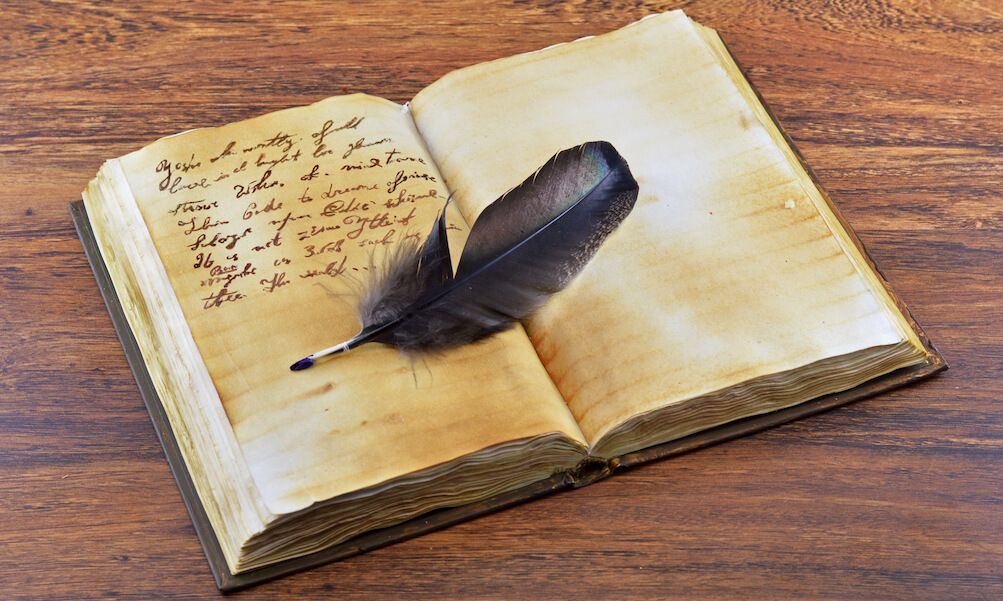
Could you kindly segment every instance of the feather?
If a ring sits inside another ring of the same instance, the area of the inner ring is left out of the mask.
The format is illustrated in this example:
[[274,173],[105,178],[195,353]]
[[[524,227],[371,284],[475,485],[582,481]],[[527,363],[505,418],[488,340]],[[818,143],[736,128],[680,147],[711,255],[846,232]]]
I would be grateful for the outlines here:
[[528,318],[552,295],[563,289],[585,266],[609,234],[625,219],[635,203],[639,189],[626,163],[609,142],[591,142],[559,153],[529,178],[484,209],[472,227],[453,276],[446,237],[445,209],[423,245],[413,241],[398,246],[382,267],[360,302],[361,332],[348,341],[305,358],[290,366],[294,370],[305,369],[321,356],[345,351],[367,342],[381,342],[408,354],[433,353],[480,341]]
[[372,280],[362,294],[357,312],[361,324],[379,324],[391,322],[425,294],[436,294],[453,276],[446,231],[445,207],[424,244],[419,244],[416,238],[406,238],[390,250],[380,266],[372,265],[370,271]]

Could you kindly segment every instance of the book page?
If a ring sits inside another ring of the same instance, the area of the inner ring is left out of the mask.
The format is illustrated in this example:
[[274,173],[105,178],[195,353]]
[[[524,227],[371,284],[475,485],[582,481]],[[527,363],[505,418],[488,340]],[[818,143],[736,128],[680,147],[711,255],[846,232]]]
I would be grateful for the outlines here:
[[766,376],[868,348],[903,343],[902,325],[888,312],[833,234],[810,190],[750,106],[686,16],[678,11],[646,19],[615,32],[453,72],[417,95],[410,106],[418,128],[470,222],[489,203],[529,175],[557,151],[592,140],[609,140],[624,156],[641,188],[634,210],[571,286],[548,302],[527,327],[537,351],[591,443],[631,417]]
[[[580,433],[521,329],[440,357],[414,361],[383,345],[367,345],[300,372],[290,372],[288,365],[309,354],[348,339],[360,329],[353,306],[369,271],[388,249],[407,237],[427,236],[449,194],[402,106],[372,97],[354,94],[214,129],[193,131],[159,141],[119,160],[192,336],[262,499],[273,515],[287,513],[503,443],[561,431],[568,440],[581,441]],[[447,213],[451,243],[461,243],[468,228],[459,214]]]

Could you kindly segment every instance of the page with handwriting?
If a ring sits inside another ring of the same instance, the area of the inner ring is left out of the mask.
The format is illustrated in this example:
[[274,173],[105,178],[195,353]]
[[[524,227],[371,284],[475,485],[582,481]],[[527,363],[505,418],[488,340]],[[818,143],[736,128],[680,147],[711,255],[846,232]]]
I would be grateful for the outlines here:
[[[407,237],[426,236],[449,194],[401,106],[372,97],[354,94],[214,129],[193,131],[159,141],[120,160],[128,182],[257,487],[271,512],[285,513],[498,444],[556,431],[583,445],[581,435],[521,329],[441,357],[412,360],[383,345],[367,345],[302,372],[290,372],[289,365],[298,358],[348,339],[360,328],[353,307],[367,272],[388,248]],[[461,243],[468,228],[457,212],[448,217],[451,241]]]
[[549,302],[527,327],[537,351],[589,440],[594,442],[628,418],[764,376],[864,348],[901,343],[903,337],[833,235],[809,191],[685,15],[678,11],[646,19],[615,32],[465,69],[450,74],[418,94],[410,105],[416,124],[468,219],[560,150],[592,140],[609,140],[624,156],[641,188],[635,209],[571,286]]

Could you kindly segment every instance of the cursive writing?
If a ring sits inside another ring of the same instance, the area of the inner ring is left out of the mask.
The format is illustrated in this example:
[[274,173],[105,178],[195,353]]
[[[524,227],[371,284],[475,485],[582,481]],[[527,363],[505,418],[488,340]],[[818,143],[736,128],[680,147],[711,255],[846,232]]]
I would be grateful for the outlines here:
[[283,204],[282,202],[276,203],[276,199],[273,197],[269,202],[262,207],[259,208],[257,204],[253,201],[249,203],[242,216],[243,220],[247,220],[259,214],[278,210],[282,208]]
[[197,231],[201,231],[227,224],[230,222],[224,220],[214,221],[207,215],[201,222],[197,222],[197,218],[193,217],[187,221],[178,221],[177,226],[185,226],[184,233],[186,236]]
[[433,189],[429,190],[424,194],[409,194],[406,189],[401,188],[397,196],[397,197],[386,200],[384,206],[391,209],[396,208],[405,203],[414,203],[420,200],[432,198],[437,198],[437,190]]
[[257,269],[250,263],[246,263],[242,271],[238,271],[238,265],[234,264],[226,267],[215,267],[210,270],[209,278],[201,281],[201,287],[213,286],[221,282],[225,287],[231,285],[234,281],[257,273]]
[[343,256],[340,261],[333,261],[326,266],[324,270],[311,269],[298,276],[303,279],[324,275],[332,277],[336,277],[341,275],[345,272],[347,259],[347,256]]
[[365,184],[359,184],[355,186],[341,189],[335,189],[333,184],[330,184],[327,190],[321,193],[321,198],[326,199],[332,198],[339,195],[362,190],[375,190],[379,188],[376,184],[369,185]]
[[423,173],[415,171],[407,175],[403,170],[399,170],[392,181],[386,183],[388,187],[387,192],[391,194],[395,192],[401,184],[409,180],[418,179],[434,182],[438,181],[435,177],[427,173]]
[[342,126],[338,127],[334,127],[334,120],[329,120],[325,121],[320,130],[311,134],[315,148],[312,157],[319,158],[326,155],[333,154],[333,151],[329,150],[324,142],[326,136],[334,132],[357,128],[362,122],[365,117],[360,117],[354,116]]
[[239,292],[230,292],[225,286],[218,292],[210,295],[201,299],[204,303],[202,308],[206,310],[222,306],[225,303],[229,303],[236,302],[247,297]]
[[246,153],[265,148],[278,148],[283,152],[289,152],[295,143],[293,136],[280,132],[265,140],[251,147],[244,148],[242,152]]
[[160,235],[170,235],[183,252],[167,253],[163,256],[170,277],[182,270],[186,287],[176,287],[185,309],[219,310],[244,317],[244,310],[228,311],[226,307],[240,301],[275,294],[299,298],[300,291],[285,295],[280,291],[312,288],[312,283],[301,280],[323,276],[334,277],[367,270],[373,247],[388,247],[427,234],[434,212],[440,212],[445,195],[420,143],[412,139],[406,129],[357,113],[345,113],[334,107],[323,117],[300,128],[300,120],[260,120],[252,127],[227,129],[225,134],[203,136],[198,144],[165,145],[169,150],[154,156],[146,168],[156,200],[155,216],[144,215]]
[[240,198],[245,195],[252,194],[261,190],[272,188],[276,186],[282,187],[284,185],[276,179],[269,181],[272,176],[272,170],[268,168],[257,181],[249,183],[246,185],[235,185],[234,189],[236,192],[236,198]]
[[364,148],[382,144],[393,141],[389,138],[385,138],[372,142],[366,142],[364,137],[348,145],[348,150],[343,154],[342,159],[346,159],[355,151]]
[[168,214],[173,215],[177,215],[179,212],[184,213],[198,212],[218,208],[218,204],[217,201],[207,201],[203,199],[196,201],[185,201],[177,204],[174,209],[168,211]]
[[192,244],[187,247],[193,251],[203,248],[222,246],[228,250],[232,250],[236,246],[237,242],[249,234],[253,230],[247,227],[241,234],[223,234],[216,232],[210,240],[206,234],[200,234]]

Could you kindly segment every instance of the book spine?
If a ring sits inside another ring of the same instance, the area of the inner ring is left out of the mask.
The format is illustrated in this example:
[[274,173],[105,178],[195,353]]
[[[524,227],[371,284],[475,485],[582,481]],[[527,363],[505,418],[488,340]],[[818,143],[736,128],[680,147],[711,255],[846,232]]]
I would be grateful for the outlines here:
[[582,461],[577,468],[566,473],[566,481],[574,488],[578,488],[589,485],[610,475],[620,466],[620,458],[606,459],[591,456]]

